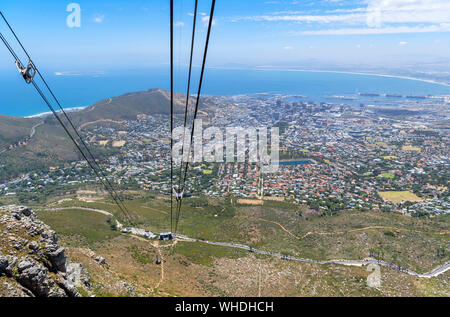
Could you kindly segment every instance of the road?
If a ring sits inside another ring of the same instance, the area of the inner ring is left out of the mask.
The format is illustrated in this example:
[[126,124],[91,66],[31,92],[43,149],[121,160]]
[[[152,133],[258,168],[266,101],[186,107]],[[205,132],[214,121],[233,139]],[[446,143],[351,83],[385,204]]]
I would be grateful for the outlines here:
[[[192,238],[185,235],[177,234],[175,237],[182,241],[202,243],[219,246],[240,249],[257,254],[266,255],[285,260],[319,264],[333,264],[351,266],[364,266],[372,263],[381,266],[393,269],[403,273],[422,278],[429,278],[438,276],[450,270],[450,261],[426,273],[418,273],[414,271],[391,264],[387,262],[373,259],[353,260],[349,260],[339,259],[323,261],[298,257],[267,251],[256,249],[246,245],[223,242],[210,241]],[[35,209],[37,211],[48,211],[71,210],[75,210],[75,209],[95,212],[110,216],[113,216],[109,211],[83,207],[59,207],[61,208]],[[132,233],[143,231],[146,230],[135,228],[131,228]],[[116,220],[119,229],[124,226]]]
[[425,278],[429,278],[438,276],[450,270],[450,261],[427,273],[418,273],[408,269],[400,268],[397,266],[386,262],[373,259],[353,260],[331,260],[323,261],[304,258],[291,256],[273,252],[255,249],[249,246],[240,244],[235,244],[223,242],[219,242],[196,239],[183,235],[177,234],[176,237],[181,240],[192,242],[199,242],[207,244],[240,249],[250,252],[258,254],[266,255],[286,260],[301,262],[321,264],[334,264],[352,266],[363,266],[371,263],[397,270],[410,275]]
[[[418,233],[423,234],[431,232],[425,232],[417,230],[408,229],[389,226],[371,226],[344,231],[326,232],[309,232],[302,236],[297,236],[291,232],[281,224],[278,222],[256,217],[245,216],[241,216],[241,217],[275,224],[288,234],[296,239],[301,240],[311,235],[324,235],[328,236],[333,235],[340,235],[349,233],[353,232],[357,232],[369,230],[387,229],[397,231],[404,231]],[[450,231],[443,231],[441,232],[436,232],[433,234],[441,235],[445,235],[450,234]]]
[[120,125],[124,125],[124,121],[117,121],[109,119],[100,119],[95,121],[83,123],[83,124],[79,126],[78,131],[80,131],[85,127],[89,125],[95,124],[100,122],[104,122],[115,123]]
[[31,132],[29,137],[30,139],[33,138],[34,134],[35,136],[36,128],[44,124],[44,121],[41,121],[41,122],[37,124],[32,127]]
[[[27,137],[24,139],[28,141],[35,136],[36,128],[44,124],[44,121],[42,121],[32,127],[30,133],[29,137]],[[0,151],[0,154],[2,154],[9,150],[9,144],[8,146]]]
[[[88,107],[86,110],[86,112],[88,112],[93,111],[96,107],[98,105],[93,105],[92,107]],[[111,103],[112,102],[112,98],[108,98],[108,101],[104,103],[98,104],[99,105],[107,105]]]

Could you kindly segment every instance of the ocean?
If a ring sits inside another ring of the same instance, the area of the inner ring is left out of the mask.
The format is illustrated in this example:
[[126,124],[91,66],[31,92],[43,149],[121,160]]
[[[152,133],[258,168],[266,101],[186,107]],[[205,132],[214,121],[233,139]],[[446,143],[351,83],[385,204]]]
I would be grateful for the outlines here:
[[[437,95],[450,94],[450,86],[404,78],[345,73],[304,71],[226,69],[210,68],[205,71],[204,85],[202,94],[224,96],[259,93],[303,95],[305,100],[340,103],[351,102],[353,100],[331,100],[330,96],[341,96],[354,97],[361,93],[416,95]],[[169,89],[169,73],[167,67],[159,66],[150,68],[131,70],[121,70],[87,73],[59,73],[42,69],[41,71],[64,107],[69,108],[89,106],[100,100],[130,92],[134,92],[154,88]],[[0,71],[0,114],[15,116],[28,116],[49,111],[32,86],[27,86],[14,68]],[[186,93],[185,69],[178,69],[175,74],[175,91]],[[194,80],[191,93],[196,93],[198,83]],[[198,77],[199,70],[197,68],[192,76]],[[42,83],[36,82],[42,87]]]

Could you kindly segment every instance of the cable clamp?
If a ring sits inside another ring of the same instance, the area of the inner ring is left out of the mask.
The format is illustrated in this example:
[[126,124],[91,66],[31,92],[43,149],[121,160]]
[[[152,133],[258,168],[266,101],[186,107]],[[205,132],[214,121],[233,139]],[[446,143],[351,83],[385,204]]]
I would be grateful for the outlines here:
[[182,201],[182,200],[184,196],[184,186],[179,188],[178,187],[174,187],[173,190],[175,197],[177,201],[177,202]]
[[36,68],[31,60],[29,60],[27,67],[24,67],[19,60],[16,60],[16,65],[20,74],[21,74],[27,84],[30,84],[33,80],[35,76],[37,71]]

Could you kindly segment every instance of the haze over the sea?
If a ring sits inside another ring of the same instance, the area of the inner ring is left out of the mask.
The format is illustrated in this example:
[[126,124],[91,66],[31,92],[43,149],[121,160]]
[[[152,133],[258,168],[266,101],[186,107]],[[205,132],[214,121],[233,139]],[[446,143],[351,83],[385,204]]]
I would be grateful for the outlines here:
[[[435,95],[450,94],[450,87],[434,83],[402,78],[356,74],[328,72],[301,71],[225,69],[211,68],[206,71],[203,94],[214,95],[233,95],[259,93],[290,94],[306,96],[305,100],[332,102],[341,102],[336,100],[330,100],[329,96],[347,96],[356,95],[361,92],[412,95]],[[148,69],[141,69],[121,71],[95,71],[83,73],[41,70],[49,83],[65,108],[89,106],[102,99],[116,96],[126,93],[155,88],[169,89],[169,73],[167,67],[161,66]],[[20,77],[15,69],[11,68],[0,74],[1,99],[0,104],[0,114],[15,116],[28,116],[49,111],[46,106],[31,86],[27,86]],[[175,74],[175,85],[178,92],[186,93],[185,69],[178,69]],[[192,83],[192,94],[196,94],[197,82]],[[198,74],[194,73],[194,78],[198,78]]]

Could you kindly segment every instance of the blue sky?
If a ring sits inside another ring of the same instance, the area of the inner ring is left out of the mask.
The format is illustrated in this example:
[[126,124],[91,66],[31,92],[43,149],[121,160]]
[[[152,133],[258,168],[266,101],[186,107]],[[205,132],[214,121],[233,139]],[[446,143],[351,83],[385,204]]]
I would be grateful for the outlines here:
[[[265,66],[342,65],[395,66],[405,64],[444,63],[450,61],[450,0],[327,0],[309,1],[217,0],[213,31],[208,66]],[[41,1],[29,0],[2,0],[0,7],[39,64],[57,71],[100,71],[110,68],[123,68],[167,64],[169,48],[169,0],[109,0],[75,0],[81,7],[81,28],[69,28],[66,24],[66,7],[72,1],[52,0]],[[175,0],[176,40],[176,58],[179,65],[187,62],[194,0]],[[198,44],[204,40],[209,12],[210,0],[200,0]],[[9,66],[5,49],[0,47],[0,69]],[[198,45],[195,63],[200,64],[201,49]],[[0,31],[10,38],[4,24],[0,22]]]

